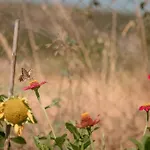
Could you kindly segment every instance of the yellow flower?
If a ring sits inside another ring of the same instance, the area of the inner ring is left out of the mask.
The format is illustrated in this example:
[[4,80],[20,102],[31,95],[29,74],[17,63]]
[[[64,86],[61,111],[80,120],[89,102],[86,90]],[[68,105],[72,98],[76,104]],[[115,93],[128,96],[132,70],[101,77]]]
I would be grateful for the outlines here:
[[15,124],[14,129],[15,133],[19,136],[21,136],[23,128],[25,127],[21,126],[17,125],[19,124]]
[[30,122],[35,123],[33,117],[32,112],[31,114],[31,109],[30,109],[28,104],[25,98],[19,97],[11,97],[9,98],[5,101],[1,103],[0,104],[0,119],[5,121],[8,124],[12,125],[14,128],[15,133],[20,136],[22,132],[23,128],[23,124],[26,123]]

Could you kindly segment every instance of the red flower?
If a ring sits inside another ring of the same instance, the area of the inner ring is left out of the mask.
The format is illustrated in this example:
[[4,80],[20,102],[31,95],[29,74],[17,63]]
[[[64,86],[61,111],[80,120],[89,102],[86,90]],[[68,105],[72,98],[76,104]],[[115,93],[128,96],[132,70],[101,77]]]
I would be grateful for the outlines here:
[[[90,113],[85,112],[87,113],[83,113],[81,116],[81,121],[79,125],[77,122],[76,127],[80,128],[84,128],[93,126],[100,122],[100,119],[98,118],[97,117],[94,121],[89,114]],[[99,115],[98,116],[99,118]]]
[[150,75],[148,75],[148,79],[150,80]]
[[32,90],[40,88],[40,86],[48,82],[44,81],[40,83],[35,80],[31,82],[29,86],[23,88],[23,90],[30,90],[31,89]]
[[147,113],[150,109],[150,104],[145,104],[147,105],[143,105],[139,107],[139,109],[140,111],[145,110]]

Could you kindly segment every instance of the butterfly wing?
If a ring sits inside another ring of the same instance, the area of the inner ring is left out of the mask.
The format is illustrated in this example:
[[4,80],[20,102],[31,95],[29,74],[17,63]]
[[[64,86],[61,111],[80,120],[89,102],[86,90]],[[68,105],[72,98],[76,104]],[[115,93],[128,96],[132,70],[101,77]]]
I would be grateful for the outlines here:
[[28,71],[23,68],[21,68],[21,70],[22,74],[20,75],[19,80],[21,82],[27,79],[30,79],[31,70]]
[[23,68],[22,69],[22,74],[24,77],[25,78],[30,78],[30,75],[29,71],[28,71]]
[[23,76],[24,75],[20,75],[19,80],[20,82],[24,81]]

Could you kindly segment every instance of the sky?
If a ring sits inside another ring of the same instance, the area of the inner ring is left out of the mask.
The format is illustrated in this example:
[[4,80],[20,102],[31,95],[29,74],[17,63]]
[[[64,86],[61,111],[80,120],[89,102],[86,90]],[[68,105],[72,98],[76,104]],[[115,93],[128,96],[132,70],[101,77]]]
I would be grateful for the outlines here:
[[[112,0],[96,0],[100,2],[102,8],[109,9],[107,10],[112,9],[114,9],[120,11],[118,12],[127,13],[134,13],[136,8],[136,4],[140,4],[140,3],[144,1],[142,0],[116,0],[112,5]],[[78,0],[64,0],[68,3],[77,3],[80,1]],[[85,5],[89,3],[90,0],[81,0],[82,2],[81,4]],[[150,11],[150,2],[145,8],[145,9]]]
[[[116,0],[112,5],[112,0],[96,0],[100,2],[101,6],[101,8],[109,10],[112,9],[114,9],[120,12],[125,13],[133,13],[135,12],[135,8],[136,8],[135,2],[140,3],[144,0]],[[76,3],[79,6],[85,7],[86,6],[89,4],[90,0],[59,0],[62,1],[67,4],[75,5]],[[37,3],[44,1],[49,2],[56,1],[54,0],[26,0],[24,1],[28,1],[36,3],[39,2]],[[3,1],[9,1],[13,2],[14,1],[19,1],[19,2],[23,0],[0,0],[0,2]],[[146,10],[149,10],[150,12],[150,3],[146,6]]]

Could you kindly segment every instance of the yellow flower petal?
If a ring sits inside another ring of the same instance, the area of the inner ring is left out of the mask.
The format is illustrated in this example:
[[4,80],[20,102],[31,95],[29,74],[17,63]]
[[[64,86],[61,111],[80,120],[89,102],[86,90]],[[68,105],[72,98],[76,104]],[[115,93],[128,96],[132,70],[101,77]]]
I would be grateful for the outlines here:
[[33,116],[29,110],[27,114],[29,118],[32,123],[35,123],[33,117]]
[[1,102],[0,105],[0,107],[3,107],[4,106],[4,102]]
[[0,103],[0,118],[1,120],[4,116],[4,103],[2,103],[4,102]]
[[15,124],[14,129],[15,133],[19,136],[21,136],[23,130],[23,126],[19,126],[18,124]]
[[1,120],[4,116],[4,112],[0,112],[0,118]]

